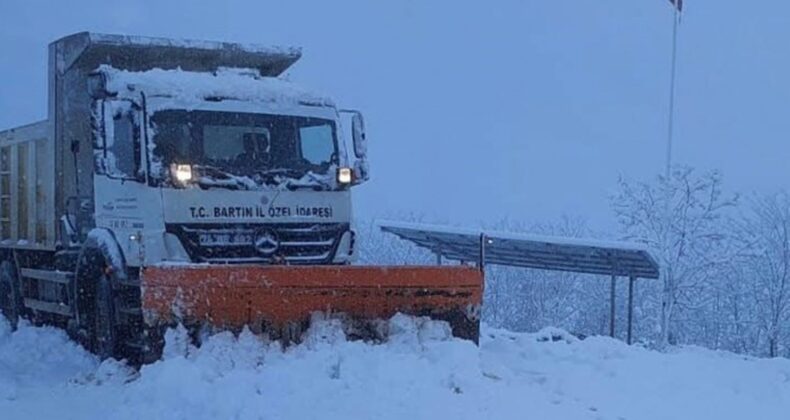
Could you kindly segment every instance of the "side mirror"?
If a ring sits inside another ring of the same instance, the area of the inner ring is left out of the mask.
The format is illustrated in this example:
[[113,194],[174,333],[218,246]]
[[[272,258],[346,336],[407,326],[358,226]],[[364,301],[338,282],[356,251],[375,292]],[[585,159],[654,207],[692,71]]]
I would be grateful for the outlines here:
[[352,134],[355,156],[360,159],[366,158],[367,153],[367,143],[363,117],[361,113],[357,111],[352,115]]
[[363,183],[369,179],[369,165],[367,159],[367,142],[365,130],[364,119],[361,113],[355,110],[340,110],[340,114],[351,114],[351,127],[354,151],[356,159],[353,165],[353,178],[352,185],[358,185]]
[[354,177],[353,175],[354,185],[361,184],[369,180],[370,175],[369,170],[369,165],[366,159],[359,159],[355,161],[353,169]]

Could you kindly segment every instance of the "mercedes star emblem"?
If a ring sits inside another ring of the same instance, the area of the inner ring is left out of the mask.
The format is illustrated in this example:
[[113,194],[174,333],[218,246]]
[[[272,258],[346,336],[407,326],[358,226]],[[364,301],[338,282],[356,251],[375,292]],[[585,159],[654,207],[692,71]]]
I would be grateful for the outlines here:
[[269,231],[262,231],[257,233],[254,240],[254,246],[256,250],[260,253],[264,255],[272,255],[278,250],[279,246],[279,242],[277,238],[273,232]]

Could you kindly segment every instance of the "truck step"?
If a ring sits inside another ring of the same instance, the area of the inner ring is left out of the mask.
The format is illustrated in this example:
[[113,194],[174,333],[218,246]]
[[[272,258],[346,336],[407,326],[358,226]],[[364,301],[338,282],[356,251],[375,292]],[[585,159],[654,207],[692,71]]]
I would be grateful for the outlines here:
[[140,282],[138,278],[129,278],[125,279],[120,279],[118,280],[118,284],[124,286],[134,288],[139,288],[140,286]]
[[126,347],[138,350],[146,351],[149,349],[149,345],[142,340],[138,339],[133,339],[135,340],[128,340],[123,342]]
[[55,254],[55,268],[60,271],[75,271],[76,269],[77,262],[80,252],[79,248],[72,250],[64,250],[60,251]]
[[124,307],[121,308],[117,310],[122,314],[129,316],[142,316],[142,309],[138,307],[132,307],[130,308]]
[[24,306],[31,309],[39,311],[44,312],[52,313],[65,316],[73,316],[72,308],[68,305],[52,302],[43,301],[35,299],[29,298],[24,298]]
[[57,271],[23,268],[20,271],[23,277],[46,281],[61,284],[70,284],[74,276],[74,274],[70,272]]

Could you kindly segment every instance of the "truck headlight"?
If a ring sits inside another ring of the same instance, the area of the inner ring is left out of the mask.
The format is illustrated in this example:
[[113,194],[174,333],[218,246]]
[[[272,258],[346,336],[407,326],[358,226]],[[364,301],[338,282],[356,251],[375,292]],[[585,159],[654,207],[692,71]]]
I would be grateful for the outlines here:
[[191,165],[185,164],[171,164],[171,170],[174,177],[179,183],[185,184],[192,180],[193,175]]
[[337,180],[339,184],[351,184],[352,180],[352,169],[347,167],[342,167],[338,169],[337,178]]

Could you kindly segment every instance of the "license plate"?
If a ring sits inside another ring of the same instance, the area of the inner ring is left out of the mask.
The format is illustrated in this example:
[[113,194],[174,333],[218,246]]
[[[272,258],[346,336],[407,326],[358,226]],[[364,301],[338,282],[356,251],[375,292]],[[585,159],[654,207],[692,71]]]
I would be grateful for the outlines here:
[[199,241],[201,245],[210,246],[239,246],[252,244],[252,235],[245,233],[199,233]]

